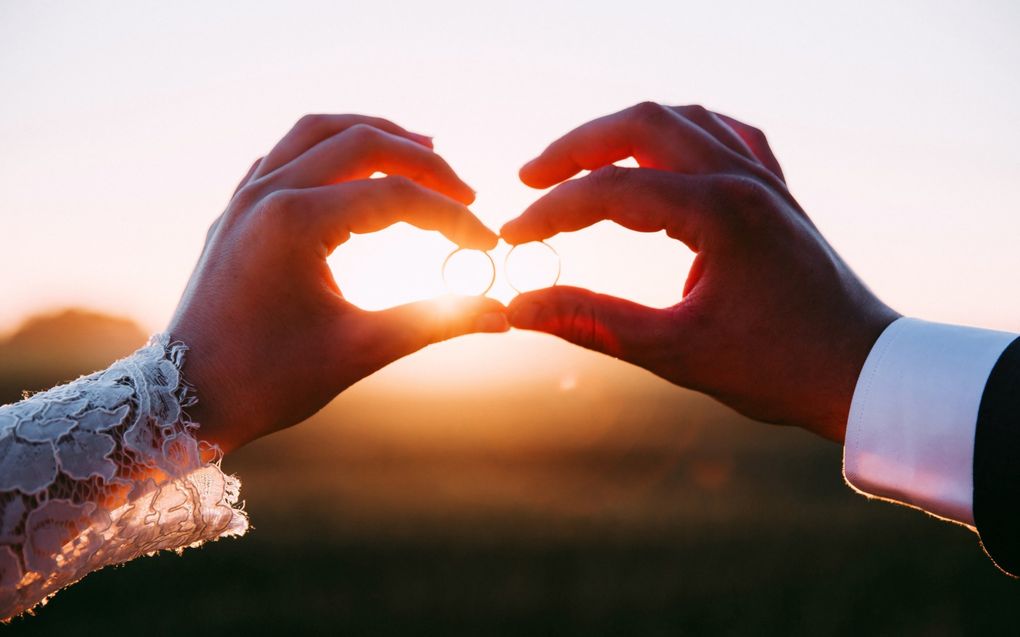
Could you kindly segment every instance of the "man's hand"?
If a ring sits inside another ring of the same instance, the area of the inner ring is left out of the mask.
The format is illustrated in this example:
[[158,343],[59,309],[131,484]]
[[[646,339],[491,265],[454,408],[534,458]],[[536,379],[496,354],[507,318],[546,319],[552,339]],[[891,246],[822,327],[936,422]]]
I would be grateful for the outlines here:
[[[295,424],[320,409],[340,391],[391,362],[434,342],[472,332],[499,332],[508,330],[504,306],[488,298],[460,298],[416,303],[377,312],[364,311],[343,300],[325,258],[352,233],[369,233],[403,220],[424,229],[438,230],[459,246],[490,250],[498,239],[467,208],[475,194],[431,148],[431,141],[385,120],[351,115],[303,117],[269,154],[253,165],[224,212],[210,228],[203,254],[168,330],[191,347],[183,373],[197,387],[200,402],[190,413],[201,425],[199,436],[228,450],[274,431]],[[389,175],[383,179],[369,179],[376,171]]]
[[[679,385],[701,391],[757,420],[799,426],[841,442],[857,378],[873,343],[898,314],[878,300],[830,247],[787,189],[780,167],[760,130],[697,106],[673,107],[644,103],[583,125],[558,140],[520,170],[521,180],[535,188],[558,185],[501,229],[502,238],[512,244],[544,239],[561,232],[580,230],[605,218],[642,233],[662,230],[697,253],[680,303],[667,309],[655,309],[577,288],[557,287],[521,294],[509,306],[510,322],[515,327],[548,332],[575,343],[637,364]],[[620,168],[612,163],[632,156],[641,168]],[[593,171],[582,178],[565,181],[584,169]]]

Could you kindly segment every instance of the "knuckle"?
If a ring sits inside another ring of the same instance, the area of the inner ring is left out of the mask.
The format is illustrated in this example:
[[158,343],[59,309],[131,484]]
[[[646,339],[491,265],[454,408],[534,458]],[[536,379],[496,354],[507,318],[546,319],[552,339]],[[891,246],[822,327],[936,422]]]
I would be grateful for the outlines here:
[[681,114],[688,119],[695,121],[705,121],[711,117],[710,111],[700,104],[684,105],[680,109]]
[[371,146],[380,138],[380,133],[378,129],[366,123],[358,123],[345,130],[342,134],[352,145],[363,147]]
[[359,116],[363,123],[367,124],[381,130],[394,129],[399,129],[399,127],[393,122],[385,118],[373,116]]
[[387,186],[393,194],[404,197],[413,195],[417,191],[418,187],[412,179],[403,175],[390,175],[385,178]]
[[636,119],[644,122],[655,123],[669,116],[669,109],[653,101],[643,101],[632,107],[632,113]]
[[274,191],[266,196],[259,202],[258,209],[259,216],[272,219],[276,219],[284,217],[291,216],[293,212],[298,206],[298,200],[299,196],[297,191],[284,189]]
[[262,183],[258,180],[252,180],[241,187],[234,195],[231,203],[231,207],[243,210],[253,207],[262,197]]
[[608,165],[599,168],[591,172],[588,178],[597,190],[608,191],[619,189],[629,183],[632,173],[628,169],[613,165]]
[[320,114],[305,114],[297,120],[293,128],[294,131],[299,132],[312,132],[323,128],[328,118],[324,115]]
[[753,137],[764,142],[767,140],[766,134],[760,128],[753,126],[747,126],[748,133]]
[[768,147],[769,143],[766,135],[760,128],[745,125],[745,133],[753,142],[756,146],[763,147]]

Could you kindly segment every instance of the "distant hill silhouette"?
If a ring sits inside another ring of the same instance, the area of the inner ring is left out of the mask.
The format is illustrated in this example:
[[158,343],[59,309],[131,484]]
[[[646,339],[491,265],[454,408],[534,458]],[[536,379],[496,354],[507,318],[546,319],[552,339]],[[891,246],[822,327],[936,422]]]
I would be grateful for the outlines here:
[[77,308],[69,308],[58,312],[30,317],[14,332],[0,343],[0,404],[17,400],[23,391],[37,391],[106,367],[113,361],[130,353],[145,343],[147,335],[137,324],[128,319]]

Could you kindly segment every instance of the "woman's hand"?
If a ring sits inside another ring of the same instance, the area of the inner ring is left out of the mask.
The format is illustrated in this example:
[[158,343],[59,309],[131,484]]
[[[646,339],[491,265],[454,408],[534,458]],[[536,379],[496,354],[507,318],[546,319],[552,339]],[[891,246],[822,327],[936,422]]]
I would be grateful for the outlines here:
[[[557,287],[520,295],[509,305],[510,319],[514,327],[545,331],[585,347],[631,361],[679,385],[702,391],[758,420],[801,426],[833,440],[842,440],[857,377],[876,338],[898,315],[875,297],[828,244],[787,189],[781,170],[761,131],[698,106],[674,107],[645,103],[586,124],[559,139],[521,170],[521,180],[536,188],[559,185],[502,228],[502,235],[511,245],[547,238],[560,232],[576,231],[606,218],[642,233],[664,230],[697,253],[680,304],[661,310],[575,288]],[[630,156],[642,167],[622,168],[611,164]],[[583,169],[593,170],[590,175],[562,183]]]
[[[201,426],[199,436],[227,451],[309,417],[344,389],[391,362],[435,342],[471,332],[500,332],[508,329],[504,307],[496,301],[479,297],[444,299],[416,303],[376,312],[364,311],[343,300],[325,258],[352,233],[374,232],[400,221],[440,232],[460,246],[490,250],[498,239],[467,208],[475,194],[431,148],[431,140],[381,119],[352,115],[319,115],[302,118],[268,155],[255,163],[236,191],[225,212],[211,225],[202,255],[168,330],[172,337],[191,347],[183,374],[197,389],[200,401],[189,413]],[[369,179],[375,172],[387,173],[387,178]]]

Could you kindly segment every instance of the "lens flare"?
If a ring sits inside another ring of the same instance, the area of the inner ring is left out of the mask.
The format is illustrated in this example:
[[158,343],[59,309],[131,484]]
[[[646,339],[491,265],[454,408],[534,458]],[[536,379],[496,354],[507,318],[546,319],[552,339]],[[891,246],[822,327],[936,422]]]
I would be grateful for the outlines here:
[[505,276],[510,286],[519,293],[552,286],[558,282],[561,270],[561,262],[559,254],[547,243],[539,241],[515,245],[506,256],[504,263]]
[[489,254],[480,250],[464,249],[458,249],[448,255],[443,264],[442,271],[443,279],[449,293],[467,296],[480,296],[486,294],[491,288],[495,280],[496,271],[494,262]]

